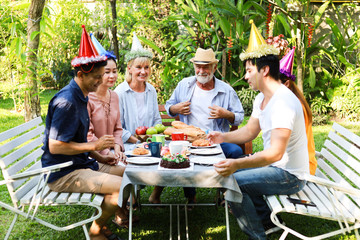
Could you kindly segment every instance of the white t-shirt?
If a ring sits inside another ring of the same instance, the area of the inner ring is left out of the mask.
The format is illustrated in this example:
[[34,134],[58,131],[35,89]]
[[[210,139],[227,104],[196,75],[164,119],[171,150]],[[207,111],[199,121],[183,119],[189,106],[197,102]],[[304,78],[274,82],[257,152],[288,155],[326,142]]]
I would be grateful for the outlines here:
[[147,104],[145,102],[145,92],[134,92],[137,106],[138,114],[138,120],[139,126],[143,126],[145,125],[146,107]]
[[209,90],[204,90],[202,89],[196,85],[195,88],[191,101],[190,109],[191,113],[188,117],[189,123],[189,125],[193,125],[199,127],[204,131],[209,130],[213,130],[213,119],[207,119],[211,116],[209,114],[211,109],[207,108],[212,105],[212,101],[214,97],[215,93],[215,89]]
[[277,90],[263,110],[260,109],[261,104],[265,96],[261,93],[256,96],[253,107],[252,117],[259,119],[260,127],[263,133],[262,137],[263,139],[264,149],[268,149],[271,144],[271,130],[278,128],[283,128],[290,129],[291,133],[288,145],[282,159],[272,164],[274,166],[284,169],[298,177],[299,179],[303,179],[304,173],[309,173],[309,166],[307,145],[307,141],[303,111],[301,104],[297,97],[285,86],[281,84],[281,87]]

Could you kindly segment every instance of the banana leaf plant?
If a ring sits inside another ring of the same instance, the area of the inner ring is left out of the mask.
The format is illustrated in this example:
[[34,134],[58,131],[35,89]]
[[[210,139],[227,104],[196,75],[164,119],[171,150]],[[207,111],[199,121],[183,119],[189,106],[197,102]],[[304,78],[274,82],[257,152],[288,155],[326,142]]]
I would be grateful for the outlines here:
[[181,21],[181,26],[185,29],[185,33],[172,43],[172,47],[176,48],[179,52],[178,57],[188,60],[191,58],[198,47],[205,48],[212,48],[216,53],[216,57],[220,60],[217,73],[222,79],[234,87],[240,88],[248,84],[241,80],[244,72],[241,68],[242,64],[239,58],[240,53],[247,47],[250,28],[249,20],[253,19],[257,25],[262,25],[265,20],[266,13],[259,1],[243,1],[225,0],[221,1],[217,0],[175,0],[182,7],[182,14],[172,16],[168,19]]

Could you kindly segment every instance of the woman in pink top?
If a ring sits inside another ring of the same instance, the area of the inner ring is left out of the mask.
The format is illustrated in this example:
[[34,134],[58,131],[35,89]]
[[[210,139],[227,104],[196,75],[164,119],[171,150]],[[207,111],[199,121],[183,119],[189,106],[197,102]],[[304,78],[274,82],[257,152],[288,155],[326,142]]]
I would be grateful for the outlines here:
[[[124,147],[122,139],[122,128],[120,118],[119,103],[119,99],[117,94],[108,88],[113,86],[117,79],[117,67],[116,62],[113,58],[109,58],[105,67],[105,71],[102,84],[97,89],[97,91],[89,94],[88,109],[90,121],[88,136],[88,142],[95,141],[103,135],[113,135],[115,138],[115,145],[114,149],[105,149],[99,152],[103,157],[105,162],[111,165],[115,165],[120,161],[125,162],[126,158],[124,151]],[[119,172],[111,174],[114,174],[122,176],[125,168],[119,165]]]

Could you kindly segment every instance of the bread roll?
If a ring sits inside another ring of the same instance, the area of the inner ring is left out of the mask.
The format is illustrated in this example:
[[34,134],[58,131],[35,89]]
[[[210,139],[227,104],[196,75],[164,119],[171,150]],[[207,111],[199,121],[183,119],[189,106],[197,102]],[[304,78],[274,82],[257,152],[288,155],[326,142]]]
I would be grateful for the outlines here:
[[190,138],[194,139],[203,138],[206,136],[205,132],[200,129],[200,128],[188,125],[180,121],[173,121],[172,124],[173,127],[171,127],[167,128],[164,132],[165,133],[163,134],[170,135],[175,132],[182,132]]
[[170,124],[174,127],[178,129],[194,129],[199,131],[203,131],[198,127],[196,127],[192,125],[188,125],[180,121],[174,121]]
[[193,140],[192,146],[211,146],[210,141],[206,139],[198,139],[194,141]]
[[145,155],[149,153],[149,150],[148,150],[144,148],[135,148],[132,153],[132,154],[137,155]]

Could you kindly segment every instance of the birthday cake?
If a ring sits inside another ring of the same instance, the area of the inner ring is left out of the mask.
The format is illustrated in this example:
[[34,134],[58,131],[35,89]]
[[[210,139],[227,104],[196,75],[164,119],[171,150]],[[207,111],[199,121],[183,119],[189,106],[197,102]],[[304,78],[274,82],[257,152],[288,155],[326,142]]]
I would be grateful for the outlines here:
[[160,162],[160,166],[164,168],[177,169],[187,168],[190,167],[190,163],[189,158],[185,156],[180,154],[172,155],[168,154],[170,155],[164,155],[161,160]]

